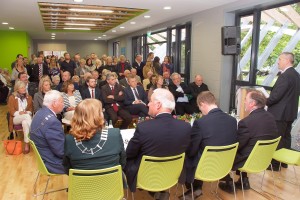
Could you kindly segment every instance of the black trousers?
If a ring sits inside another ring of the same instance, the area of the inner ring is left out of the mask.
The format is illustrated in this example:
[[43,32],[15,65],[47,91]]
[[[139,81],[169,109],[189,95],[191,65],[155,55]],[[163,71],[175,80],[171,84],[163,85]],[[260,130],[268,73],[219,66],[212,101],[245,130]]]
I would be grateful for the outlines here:
[[134,104],[132,105],[131,105],[127,107],[126,107],[130,113],[130,114],[134,115],[138,115],[140,117],[144,117],[148,116],[148,112],[149,110],[147,106],[143,104]]
[[107,114],[108,114],[110,119],[111,119],[113,124],[115,124],[117,122],[118,118],[118,116],[122,118],[123,122],[121,126],[120,125],[120,129],[127,129],[132,120],[132,117],[130,113],[126,110],[120,107],[119,108],[119,109],[117,113],[112,109],[114,108],[110,108],[106,109]]

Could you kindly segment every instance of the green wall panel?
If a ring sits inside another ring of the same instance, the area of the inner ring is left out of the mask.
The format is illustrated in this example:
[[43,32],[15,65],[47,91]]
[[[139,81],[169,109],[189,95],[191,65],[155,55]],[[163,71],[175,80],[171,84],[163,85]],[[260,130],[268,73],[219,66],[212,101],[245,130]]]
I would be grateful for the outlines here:
[[16,59],[16,55],[19,54],[23,54],[23,56],[28,57],[28,50],[30,47],[30,39],[27,33],[26,32],[18,31],[0,31],[0,68],[5,68],[10,70],[11,72],[11,63]]

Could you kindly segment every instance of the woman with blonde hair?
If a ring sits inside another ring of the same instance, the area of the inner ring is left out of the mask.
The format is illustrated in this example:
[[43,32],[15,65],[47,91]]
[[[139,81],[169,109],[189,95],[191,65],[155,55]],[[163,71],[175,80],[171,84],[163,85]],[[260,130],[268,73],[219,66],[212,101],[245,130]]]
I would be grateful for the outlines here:
[[126,154],[124,148],[123,141],[119,129],[115,128],[104,128],[104,119],[102,109],[102,105],[100,101],[96,99],[85,99],[76,107],[73,119],[72,118],[71,125],[70,134],[66,135],[64,152],[65,152],[63,165],[68,173],[70,168],[90,170],[95,169],[101,169],[121,165],[124,169],[126,162]]
[[24,149],[23,153],[25,154],[29,153],[30,149],[29,148],[29,141],[28,137],[30,125],[31,125],[33,108],[32,98],[26,91],[26,87],[25,83],[21,81],[17,81],[15,84],[14,88],[14,92],[10,96],[8,100],[8,107],[10,116],[9,121],[9,130],[12,136],[13,129],[13,125],[22,125],[22,127],[24,135],[24,143],[25,141]]
[[48,75],[44,75],[46,76],[41,77],[40,82],[39,80],[38,92],[34,94],[33,105],[34,109],[34,113],[36,113],[43,105],[43,101],[45,93],[51,90],[51,86],[52,84],[50,79]]
[[156,83],[150,87],[149,91],[148,92],[148,99],[150,103],[151,96],[153,93],[155,89],[159,88],[163,88],[168,89],[168,88],[167,86],[163,84],[163,77],[160,75],[156,77]]

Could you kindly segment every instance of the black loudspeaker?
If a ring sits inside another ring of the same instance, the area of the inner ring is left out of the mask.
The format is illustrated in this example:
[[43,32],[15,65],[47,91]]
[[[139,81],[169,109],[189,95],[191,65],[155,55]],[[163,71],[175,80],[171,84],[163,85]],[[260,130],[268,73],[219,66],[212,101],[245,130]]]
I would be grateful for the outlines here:
[[241,50],[241,43],[240,45],[241,40],[240,38],[241,30],[239,26],[226,26],[222,27],[222,54],[225,55],[239,55]]

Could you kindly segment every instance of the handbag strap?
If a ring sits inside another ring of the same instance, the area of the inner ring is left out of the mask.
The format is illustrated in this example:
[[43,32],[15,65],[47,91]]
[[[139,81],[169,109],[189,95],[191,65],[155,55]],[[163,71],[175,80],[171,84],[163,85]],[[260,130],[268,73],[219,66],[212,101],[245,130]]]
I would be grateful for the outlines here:
[[17,142],[14,142],[14,148],[11,154],[10,152],[9,152],[7,148],[7,147],[9,143],[9,141],[8,141],[5,148],[7,153],[10,155],[14,155],[13,154],[16,148]]

